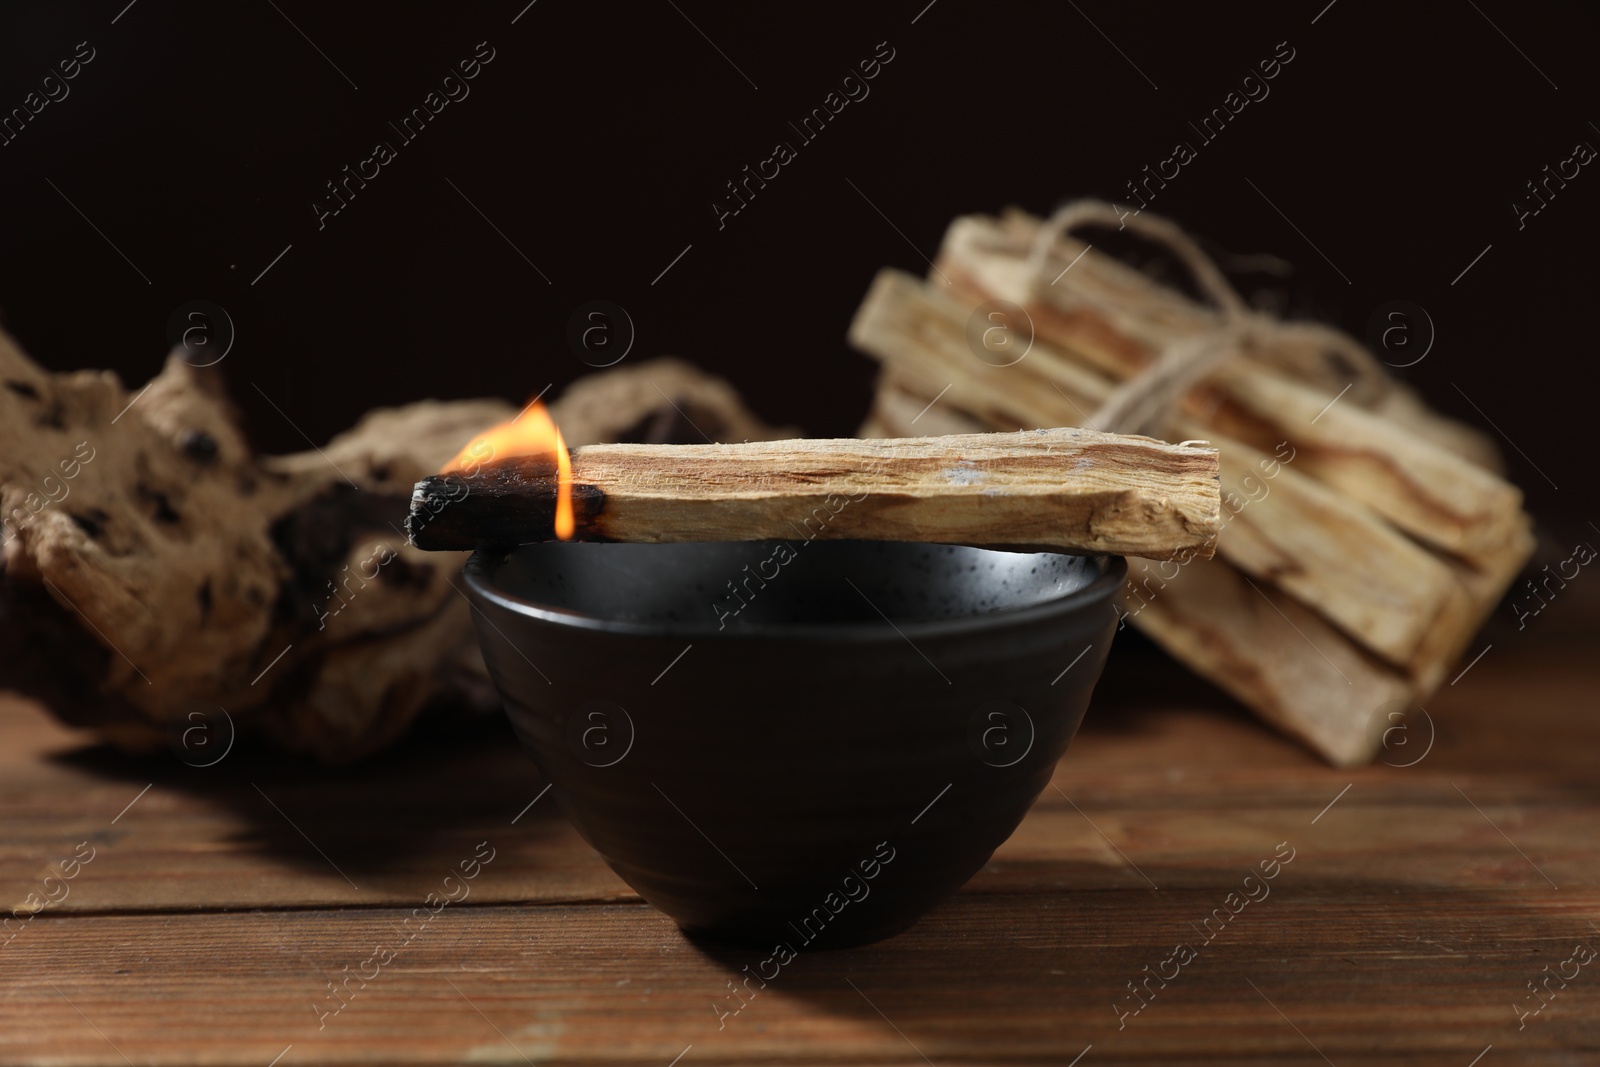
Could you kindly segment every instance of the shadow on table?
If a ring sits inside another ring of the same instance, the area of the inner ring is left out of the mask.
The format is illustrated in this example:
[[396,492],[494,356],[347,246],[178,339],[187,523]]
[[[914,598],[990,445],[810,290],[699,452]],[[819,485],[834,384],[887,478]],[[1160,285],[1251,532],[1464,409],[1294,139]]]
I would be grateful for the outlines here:
[[[1112,1003],[1145,964],[1159,964],[1189,914],[1202,915],[1224,891],[1206,886],[1226,879],[1193,871],[1197,885],[1160,896],[1125,871],[1109,874],[1105,863],[1029,856],[1027,890],[1012,892],[980,888],[982,874],[899,935],[850,949],[806,946],[798,934],[788,943],[798,952],[771,979],[774,948],[728,946],[686,937],[685,944],[719,969],[723,987],[707,1009],[713,1030],[781,1026],[788,1013],[772,1012],[772,1000],[789,997],[805,1002],[807,1019],[820,1012],[861,1026],[864,1037],[878,1031],[897,1062],[947,1062],[943,1057],[985,1058],[1004,1048],[1006,1057],[1069,1064],[1090,1042],[1099,1043],[1119,1029]],[[1127,657],[1109,662],[1082,729],[1098,734],[1133,735],[1149,729],[1149,707],[1201,707],[1246,724],[1250,715],[1228,696],[1189,674],[1137,634]],[[1071,1024],[1061,1021],[1070,1006]]]
[[[149,756],[130,755],[106,744],[91,745],[52,757],[56,763],[129,785],[135,793],[146,784],[187,795],[235,816],[247,825],[231,835],[228,843],[257,851],[296,870],[323,874],[331,862],[358,884],[362,876],[409,870],[437,854],[450,863],[464,840],[504,834],[513,819],[524,842],[571,834],[550,797],[517,818],[544,786],[501,713],[462,712],[425,715],[395,745],[349,767],[330,767],[276,750],[258,737],[242,734],[224,756],[207,766],[190,766],[166,750]],[[1100,731],[1138,730],[1137,721],[1119,713],[1123,707],[1145,704],[1170,692],[1193,704],[1199,683],[1132,630],[1118,637],[1118,649],[1102,681],[1087,728]],[[1224,695],[1214,695],[1221,714],[1240,714]],[[200,748],[191,763],[208,761]]]
[[[1135,976],[1141,963],[1127,944],[1108,950],[1086,934],[1096,912],[1119,913],[1123,922],[1148,896],[1130,887],[1082,907],[1069,894],[1024,896],[963,892],[944,903],[908,931],[883,941],[855,948],[802,950],[767,984],[748,980],[773,953],[693,942],[695,950],[722,969],[728,982],[709,1011],[727,1029],[781,1024],[772,1000],[789,997],[806,1002],[806,1016],[820,1012],[861,1024],[863,1038],[877,1032],[887,1051],[899,1048],[905,1062],[944,1062],[940,1056],[969,1055],[980,1048],[1016,1050],[1032,1044],[1035,1055],[1065,1064],[1089,1042],[1099,1042],[1118,1026],[1110,1005],[1123,982]],[[1061,862],[1054,874],[1076,885],[1099,877],[1090,865]],[[1070,1026],[1060,1023],[1065,1013],[1075,1018]]]
[[[91,745],[52,757],[56,762],[140,789],[147,783],[198,798],[237,816],[247,824],[229,842],[258,850],[296,869],[324,873],[330,861],[358,883],[361,875],[409,869],[421,857],[460,848],[460,842],[477,831],[501,834],[543,787],[537,770],[522,750],[502,714],[463,710],[425,715],[395,745],[348,767],[331,767],[277,750],[258,737],[242,733],[223,757],[207,765],[208,753],[196,747],[188,764],[167,751],[147,756],[130,755],[106,744]],[[1139,729],[1136,720],[1118,712],[1170,695],[1192,706],[1197,700],[1216,705],[1220,714],[1243,714],[1228,698],[1196,680],[1131,628],[1118,636],[1117,652],[1104,672],[1087,728],[1115,732]],[[548,797],[516,822],[519,831],[540,838],[570,833]]]
[[416,868],[419,859],[439,855],[441,875],[460,858],[464,841],[505,837],[514,820],[520,841],[570,833],[555,805],[547,800],[521,814],[543,788],[539,773],[520,747],[502,714],[438,714],[423,718],[395,745],[350,767],[330,767],[273,749],[257,738],[241,735],[233,749],[210,766],[190,766],[165,751],[147,756],[130,755],[103,743],[52,756],[56,763],[129,784],[135,792],[149,782],[157,789],[181,793],[238,817],[247,825],[230,836],[230,843],[259,851],[291,868],[325,874],[331,861],[350,878]]

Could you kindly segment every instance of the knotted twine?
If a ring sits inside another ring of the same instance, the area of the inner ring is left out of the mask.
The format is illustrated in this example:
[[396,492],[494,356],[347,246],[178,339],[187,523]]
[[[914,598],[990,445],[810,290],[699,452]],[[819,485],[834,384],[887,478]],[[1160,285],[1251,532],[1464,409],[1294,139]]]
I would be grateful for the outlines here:
[[1127,229],[1170,252],[1191,274],[1202,294],[1222,313],[1218,326],[1172,343],[1144,370],[1116,386],[1085,426],[1099,431],[1159,436],[1187,390],[1232,358],[1243,356],[1280,369],[1294,378],[1336,389],[1345,381],[1351,401],[1363,407],[1375,405],[1389,390],[1392,383],[1381,366],[1364,347],[1341,331],[1314,322],[1287,322],[1248,307],[1211,258],[1178,225],[1168,219],[1097,200],[1079,200],[1061,207],[1044,223],[1035,238],[1027,263],[1036,295],[1042,300],[1055,281],[1046,279],[1049,260],[1057,241],[1074,229],[1088,224]]

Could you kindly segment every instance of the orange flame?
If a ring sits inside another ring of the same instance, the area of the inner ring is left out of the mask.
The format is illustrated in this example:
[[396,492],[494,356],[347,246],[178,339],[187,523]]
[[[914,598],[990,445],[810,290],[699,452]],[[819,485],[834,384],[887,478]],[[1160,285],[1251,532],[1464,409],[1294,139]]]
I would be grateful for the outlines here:
[[559,429],[545,407],[536,399],[514,419],[491,428],[475,436],[456,457],[443,467],[440,474],[462,471],[474,473],[483,466],[519,457],[555,453],[558,470],[558,487],[554,527],[556,535],[560,540],[571,540],[575,531],[570,455]]

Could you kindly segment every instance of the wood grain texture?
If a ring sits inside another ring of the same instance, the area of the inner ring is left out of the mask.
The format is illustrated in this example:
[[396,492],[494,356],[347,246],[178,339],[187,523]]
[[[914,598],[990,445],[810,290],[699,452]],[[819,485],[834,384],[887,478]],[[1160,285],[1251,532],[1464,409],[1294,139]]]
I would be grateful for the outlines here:
[[[1067,428],[883,440],[835,439],[696,445],[597,444],[572,452],[578,538],[636,542],[732,541],[803,538],[921,541],[995,547],[1037,547],[1087,554],[1109,553],[1163,559],[1186,555],[1209,557],[1220,514],[1215,449]],[[428,548],[550,539],[555,484],[546,462],[494,467],[464,478],[460,490],[434,508],[435,495],[447,493],[451,475],[418,483],[409,524],[415,544]]]
[[1515,485],[1375,412],[1335,402],[1337,394],[1321,393],[1266,370],[1252,372],[1226,367],[1214,376],[1215,385],[1196,396],[1189,407],[1207,412],[1207,421],[1228,436],[1270,451],[1274,443],[1287,440],[1296,448],[1299,468],[1352,499],[1360,501],[1395,526],[1434,547],[1476,562],[1501,550],[1516,537],[1522,518],[1522,493]]
[[[98,848],[63,901],[28,920],[0,950],[1,1063],[194,1064],[505,1063],[667,1064],[689,1047],[679,1064],[1063,1064],[1124,1063],[1466,1064],[1493,1043],[1485,1062],[1572,1063],[1600,1056],[1600,977],[1585,970],[1519,1031],[1514,1006],[1543,968],[1600,939],[1600,860],[1592,846],[1600,799],[1591,770],[1600,724],[1584,713],[1600,675],[1584,652],[1593,638],[1566,641],[1551,633],[1496,636],[1494,650],[1385,753],[1394,765],[1335,771],[1202,693],[1166,661],[1135,649],[1113,657],[1088,721],[1035,810],[969,886],[906,935],[864,949],[802,955],[733,1016],[728,986],[751,955],[695,946],[624,888],[556,816],[536,774],[501,728],[420,736],[373,763],[336,774],[238,751],[210,769],[120,758],[17,701],[0,701],[0,881],[9,902],[37,891],[50,866],[86,839]],[[444,909],[318,1029],[330,982],[357,968],[482,840],[496,849],[467,899]],[[1295,858],[1141,1010],[1120,1020],[1114,1005],[1131,982],[1187,941],[1252,868],[1286,842]]]

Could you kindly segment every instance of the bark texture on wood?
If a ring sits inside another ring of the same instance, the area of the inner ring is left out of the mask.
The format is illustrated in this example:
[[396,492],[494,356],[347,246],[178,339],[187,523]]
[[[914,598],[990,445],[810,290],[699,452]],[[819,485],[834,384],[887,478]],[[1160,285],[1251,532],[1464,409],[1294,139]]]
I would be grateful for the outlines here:
[[286,747],[338,762],[385,744],[405,728],[426,701],[452,689],[450,678],[474,652],[466,605],[449,584],[459,557],[440,559],[409,548],[398,531],[410,482],[447,459],[473,429],[515,410],[500,402],[427,403],[373,414],[319,452],[270,459],[252,454],[215,372],[196,369],[174,356],[143,393],[127,392],[110,373],[47,374],[0,335],[0,506],[5,518],[0,683],[42,698],[56,712],[129,748],[157,748],[196,711],[209,717],[222,707],[239,729],[269,734]]
[[663,357],[630,365],[623,364],[582,378],[570,385],[551,406],[552,415],[570,447],[609,442],[636,442],[658,444],[687,444],[771,440],[801,436],[798,428],[770,426],[749,410],[730,383],[673,357]]
[[[0,562],[0,685],[40,698],[54,713],[129,749],[150,750],[171,742],[196,713],[213,719],[224,708],[237,728],[332,763],[354,759],[393,741],[429,703],[490,710],[499,704],[483,671],[465,600],[452,582],[464,554],[431,555],[408,545],[401,529],[413,485],[452,457],[477,431],[515,415],[516,407],[497,400],[420,403],[371,413],[318,451],[266,458],[252,453],[216,371],[196,369],[174,356],[144,391],[126,391],[110,372],[46,373],[0,333]],[[577,383],[554,407],[583,440],[605,440],[636,433],[677,440],[690,432],[678,408],[731,433],[772,435],[721,381],[669,361]]]

